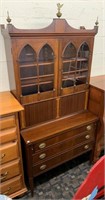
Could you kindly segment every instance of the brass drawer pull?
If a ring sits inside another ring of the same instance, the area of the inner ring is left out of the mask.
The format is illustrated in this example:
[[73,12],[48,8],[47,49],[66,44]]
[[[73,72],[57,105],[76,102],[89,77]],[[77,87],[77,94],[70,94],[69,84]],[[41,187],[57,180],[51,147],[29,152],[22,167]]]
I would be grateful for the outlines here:
[[9,186],[7,191],[2,194],[7,195],[11,189],[11,186],[10,188]]
[[39,146],[40,149],[42,149],[46,147],[46,143],[41,143]]
[[40,170],[44,170],[47,166],[46,165],[42,165],[41,167],[40,165]]
[[92,126],[90,125],[89,124],[86,128],[88,131],[92,129]]
[[8,173],[7,170],[6,172],[0,175],[0,180],[2,181],[7,177]]
[[88,149],[89,147],[89,145],[85,145],[84,148],[84,149]]
[[42,154],[40,154],[39,157],[40,159],[44,159],[46,156],[46,154],[44,153]]
[[5,157],[5,153],[4,152],[1,156],[0,162],[1,161],[3,161],[1,160]]
[[85,138],[88,139],[90,138],[90,135],[86,135]]

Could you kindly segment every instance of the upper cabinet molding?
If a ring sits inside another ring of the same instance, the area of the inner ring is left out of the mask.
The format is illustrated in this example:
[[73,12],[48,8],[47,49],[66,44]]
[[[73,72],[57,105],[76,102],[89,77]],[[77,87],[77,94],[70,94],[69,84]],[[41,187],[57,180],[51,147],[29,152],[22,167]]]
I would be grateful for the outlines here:
[[[80,33],[81,37],[83,34],[84,36],[88,35],[93,36],[97,34],[98,30],[98,26],[96,24],[93,29],[85,29],[85,27],[83,26],[80,27],[80,29],[77,29],[70,26],[65,19],[53,19],[53,22],[48,26],[44,28],[40,29],[17,29],[14,25],[10,24],[7,24],[7,28],[9,33],[12,38],[13,35],[13,37],[30,36],[30,37],[35,35],[36,36],[40,36],[44,34],[49,35],[47,36],[58,35],[58,36],[63,35],[63,33],[69,36],[71,35],[76,36],[74,35],[79,35]],[[5,29],[4,25],[1,25],[1,26],[2,32],[4,28]]]

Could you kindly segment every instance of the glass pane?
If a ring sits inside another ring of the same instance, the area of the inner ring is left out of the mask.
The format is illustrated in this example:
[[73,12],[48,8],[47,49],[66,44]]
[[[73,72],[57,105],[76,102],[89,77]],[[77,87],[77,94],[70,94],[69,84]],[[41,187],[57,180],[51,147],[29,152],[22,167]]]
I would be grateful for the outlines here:
[[25,79],[21,79],[21,85],[23,86],[27,85],[36,84],[37,83],[37,79],[35,78],[23,78]]
[[33,94],[38,92],[38,86],[36,85],[31,85],[33,86],[22,87],[22,94],[23,96]]
[[83,60],[85,61],[77,61],[77,69],[88,69],[88,61],[86,60],[87,61]]
[[89,47],[85,41],[81,46],[78,53],[78,57],[85,58],[87,58],[88,60],[89,56]]
[[63,63],[63,72],[70,72],[75,71],[75,62],[71,62],[73,61],[69,62]]
[[21,63],[34,62],[36,61],[36,54],[32,47],[30,45],[26,45],[22,50],[19,57],[19,62]]
[[63,80],[62,83],[62,88],[64,88],[74,86],[74,82],[71,78],[71,81],[70,79],[68,80]]
[[70,59],[71,58],[72,59],[76,57],[76,50],[75,46],[71,43],[69,43],[66,47],[63,54],[63,58],[66,59]]
[[54,74],[54,63],[47,63],[49,64],[44,64],[39,66],[39,75],[43,75]]
[[84,71],[80,72],[77,72],[76,75],[76,85],[85,84],[87,83],[88,73],[88,71]]
[[44,92],[53,90],[53,82],[48,83],[46,84],[47,83],[42,84],[39,86],[39,90],[40,92]]
[[21,84],[22,95],[26,95],[33,94],[38,92],[37,77],[37,67],[35,63],[36,63],[36,54],[32,47],[30,45],[26,45],[22,50],[19,57],[20,72],[20,76]]
[[88,79],[88,69],[89,53],[89,47],[85,41],[80,47],[78,53],[77,64],[76,79],[76,85],[85,84],[89,81],[87,81]]
[[76,50],[75,46],[71,43],[69,43],[66,47],[63,54],[63,60],[62,75],[62,88],[69,87],[73,86],[75,82],[75,80],[74,82],[75,78],[76,62]]
[[39,69],[39,92],[44,92],[53,90],[54,86],[54,53],[51,47],[47,44],[45,44],[42,48],[39,54],[39,65],[38,63]]
[[39,54],[39,62],[43,62],[48,61],[46,62],[50,61],[54,61],[54,54],[52,48],[47,44],[45,44],[42,48]]
[[37,76],[37,67],[35,66],[30,66],[26,67],[21,67],[20,70],[20,77],[23,78],[28,77],[32,77]]

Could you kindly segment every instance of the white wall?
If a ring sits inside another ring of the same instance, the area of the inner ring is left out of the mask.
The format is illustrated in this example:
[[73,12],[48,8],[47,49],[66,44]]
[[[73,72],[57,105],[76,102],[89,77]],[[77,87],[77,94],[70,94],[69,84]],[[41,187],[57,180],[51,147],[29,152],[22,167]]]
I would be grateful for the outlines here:
[[[57,6],[55,5],[59,2],[64,4],[61,11],[62,11],[62,18],[65,18],[71,26],[75,28],[79,28],[81,25],[88,29],[92,29],[94,26],[98,15],[99,21],[99,30],[97,35],[95,36],[94,51],[93,57],[92,66],[91,76],[93,76],[105,74],[105,4],[104,0],[0,0],[0,24],[7,24],[6,19],[7,15],[7,11],[9,11],[10,16],[12,20],[12,22],[11,22],[15,27],[20,28],[41,28],[45,27],[51,23],[53,18],[56,18]],[[9,90],[9,83],[8,79],[7,66],[5,53],[4,42],[3,37],[0,31],[0,91],[5,91]]]

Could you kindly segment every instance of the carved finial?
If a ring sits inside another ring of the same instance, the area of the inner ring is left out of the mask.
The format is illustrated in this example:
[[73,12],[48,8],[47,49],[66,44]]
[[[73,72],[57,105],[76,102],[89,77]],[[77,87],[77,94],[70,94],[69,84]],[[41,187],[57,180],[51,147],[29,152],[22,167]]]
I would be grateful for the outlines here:
[[7,10],[7,19],[6,19],[9,24],[11,21],[11,19],[9,15],[9,12]]
[[98,20],[98,16],[97,19],[95,23],[95,24],[97,27],[99,23]]
[[59,16],[59,19],[62,15],[62,13],[60,11],[61,7],[62,9],[63,4],[57,3],[57,5],[58,13],[56,14],[58,18]]

